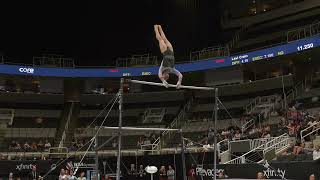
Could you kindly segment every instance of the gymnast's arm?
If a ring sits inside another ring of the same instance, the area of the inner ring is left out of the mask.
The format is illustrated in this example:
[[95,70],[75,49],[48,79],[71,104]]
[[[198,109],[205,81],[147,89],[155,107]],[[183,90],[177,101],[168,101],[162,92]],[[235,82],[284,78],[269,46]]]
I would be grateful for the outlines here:
[[177,88],[179,88],[182,82],[183,76],[178,70],[174,68],[174,73],[177,77],[178,76]]
[[158,71],[158,75],[159,79],[163,82],[164,80],[164,78],[162,74],[163,69],[162,71],[163,67],[162,69],[162,62],[161,64]]
[[169,85],[165,79],[164,74],[163,76],[163,71],[162,62],[161,64],[158,71],[158,76],[161,81],[162,81],[163,85],[167,88],[169,87]]

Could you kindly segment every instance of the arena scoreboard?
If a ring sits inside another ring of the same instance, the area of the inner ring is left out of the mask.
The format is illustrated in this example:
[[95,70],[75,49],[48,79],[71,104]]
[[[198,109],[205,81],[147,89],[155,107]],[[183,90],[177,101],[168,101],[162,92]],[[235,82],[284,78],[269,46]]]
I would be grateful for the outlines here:
[[231,65],[235,65],[257,61],[273,58],[274,57],[286,55],[314,48],[315,47],[319,47],[320,45],[320,37],[318,36],[319,37],[314,37],[293,42],[283,45],[276,46],[264,49],[237,55],[235,56],[231,56]]

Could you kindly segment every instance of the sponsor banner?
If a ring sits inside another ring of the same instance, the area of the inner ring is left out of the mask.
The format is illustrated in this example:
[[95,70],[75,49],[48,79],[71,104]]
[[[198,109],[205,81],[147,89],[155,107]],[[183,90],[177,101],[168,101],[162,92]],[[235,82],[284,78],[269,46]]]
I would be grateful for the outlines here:
[[51,165],[56,164],[52,161],[46,161],[42,160],[34,161],[22,161],[15,160],[11,161],[0,161],[0,174],[7,174],[7,175],[11,172],[15,174],[25,174],[31,171],[31,170],[34,165],[38,167],[37,168],[38,172],[43,173],[50,169],[51,167]]
[[31,172],[33,166],[37,166],[37,172],[41,174],[42,175],[46,174],[47,172],[51,170],[50,174],[55,175],[57,175],[62,167],[63,169],[72,170],[79,169],[79,172],[88,170],[89,169],[93,169],[94,166],[93,161],[90,160],[85,162],[74,161],[74,162],[70,161],[60,164],[61,161],[51,160],[38,160],[36,161],[32,160],[28,161],[28,160],[21,161],[15,160],[11,160],[13,161],[0,161],[0,177],[3,177],[9,175],[9,173],[13,173],[14,175],[25,176],[29,173]]
[[[307,179],[311,174],[315,174],[316,178],[320,178],[320,161],[298,162],[284,162],[265,164],[241,164],[217,165],[217,172],[214,171],[213,165],[208,164],[191,167],[194,162],[192,162],[187,159],[186,172],[189,179],[196,180],[212,180],[214,176],[219,174],[220,172],[224,172],[229,178],[234,179],[240,178],[245,179],[255,179],[258,172],[262,172],[266,179],[291,179],[300,180]],[[57,176],[61,168],[65,169],[74,170],[78,169],[78,172],[93,170],[94,165],[94,161],[89,159],[81,163],[77,160],[67,162],[57,166],[61,161],[56,161],[50,160],[46,161],[42,160],[34,161],[0,161],[0,177],[6,177],[11,172],[14,174],[18,174],[21,176],[25,176],[30,172],[33,165],[37,165],[37,171],[42,175],[46,174],[49,170],[53,171],[49,174],[52,176]],[[122,162],[121,170],[123,177],[122,179],[133,179],[128,173],[132,164],[136,167],[143,166],[143,170],[148,165],[155,165],[159,169],[163,164],[167,169],[169,164],[174,167],[176,175],[176,179],[183,179],[181,160],[180,156],[176,154],[175,161],[173,155],[167,155],[163,156],[148,156],[148,158],[141,156],[136,161],[136,157],[123,157]],[[116,157],[109,157],[106,159],[101,157],[99,164],[100,164],[99,168],[101,172],[111,173],[115,173],[116,165]],[[159,175],[157,172],[154,176],[154,180],[159,180]],[[149,175],[145,174],[146,178]]]
[[[311,174],[315,174],[318,179],[320,176],[320,162],[314,162],[296,162],[274,163],[270,163],[270,165],[266,166],[262,164],[243,164],[239,165],[235,164],[223,165],[217,165],[217,171],[216,173],[218,176],[219,172],[224,172],[229,178],[233,178],[254,179],[256,178],[258,172],[262,172],[266,179],[293,179],[297,180],[308,179]],[[203,168],[195,167],[194,170],[195,174],[195,178],[201,180],[207,180],[212,179],[213,175],[215,174],[213,169],[213,165],[204,165]],[[190,173],[190,168],[189,171]]]

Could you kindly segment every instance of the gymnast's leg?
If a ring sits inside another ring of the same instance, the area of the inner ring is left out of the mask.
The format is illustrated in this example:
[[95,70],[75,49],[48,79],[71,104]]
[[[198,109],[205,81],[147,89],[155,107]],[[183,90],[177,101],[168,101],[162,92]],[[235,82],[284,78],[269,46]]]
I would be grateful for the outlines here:
[[168,48],[166,43],[162,36],[161,35],[159,29],[159,25],[154,25],[154,30],[156,37],[157,41],[158,39],[159,46],[161,53],[164,53],[167,49]]
[[[168,48],[163,38],[161,37],[158,26],[160,25],[154,25],[154,30],[156,37],[157,41],[158,39],[159,46],[161,53],[164,53],[167,49]],[[160,80],[161,80],[164,85],[164,86],[168,88],[168,86],[167,79],[169,78],[169,74],[164,72],[165,68],[163,66],[163,61],[162,61],[158,71],[158,76]]]
[[169,50],[170,49],[172,51],[173,51],[173,47],[169,40],[167,39],[164,32],[163,31],[162,27],[159,25],[158,26],[158,30],[162,40],[163,40]]

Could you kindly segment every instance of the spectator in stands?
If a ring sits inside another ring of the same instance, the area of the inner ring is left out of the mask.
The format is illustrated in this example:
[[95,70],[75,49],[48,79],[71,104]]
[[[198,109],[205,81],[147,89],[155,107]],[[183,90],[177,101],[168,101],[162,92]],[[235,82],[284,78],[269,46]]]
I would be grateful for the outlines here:
[[17,160],[18,160],[22,161],[24,157],[23,158],[23,153],[20,153],[18,156]]
[[69,180],[70,176],[70,171],[67,169],[65,169],[65,179]]
[[168,168],[167,174],[168,180],[174,180],[175,178],[175,172],[171,165],[169,165]]
[[76,138],[75,140],[73,137],[72,141],[71,150],[77,150],[78,149],[77,144]]
[[223,172],[225,171],[220,171],[218,175],[218,179],[226,179],[229,177]]
[[221,135],[225,136],[226,138],[230,133],[231,132],[227,129],[223,129],[225,130],[222,130]]
[[301,143],[296,146],[295,147],[293,151],[294,156],[295,155],[302,154],[310,154],[310,150],[306,148],[305,147],[305,143]]
[[51,149],[51,144],[47,139],[45,142],[44,149],[45,151],[49,151],[50,147]]
[[83,172],[81,172],[80,175],[77,180],[86,180],[85,173]]
[[80,148],[84,146],[84,140],[79,140],[78,144],[78,148]]
[[233,140],[240,140],[241,138],[241,134],[239,130],[236,130],[235,134],[234,135]]
[[14,180],[13,175],[13,173],[11,171],[9,174],[8,180]]
[[315,180],[315,176],[316,175],[312,174],[309,176],[309,180]]
[[42,154],[41,156],[41,160],[47,160],[45,154]]
[[159,180],[166,180],[167,174],[167,170],[166,172],[165,166],[161,166],[159,172]]
[[258,132],[256,127],[254,124],[253,127],[248,131],[248,135],[252,135]]
[[35,152],[36,150],[37,152],[37,146],[36,142],[33,142],[30,147],[31,147],[31,151]]
[[257,175],[257,179],[265,179],[263,172],[258,172]]
[[155,143],[156,139],[157,141],[156,134],[152,133],[151,138],[151,142],[152,144]]
[[143,180],[145,178],[146,174],[145,170],[143,166],[144,165],[140,165],[139,170],[137,175],[138,179]]
[[112,143],[112,147],[115,148],[119,145],[117,145],[118,143],[116,139],[115,138]]
[[318,145],[317,145],[313,152],[313,160],[316,160],[320,158],[320,146]]
[[289,123],[288,127],[287,125],[288,131],[290,136],[294,136],[295,134],[295,127],[294,123]]
[[193,147],[194,145],[193,141],[188,140],[186,146],[189,147]]
[[293,153],[295,146],[294,147],[294,143],[291,139],[289,142],[289,146],[286,150],[286,151],[281,154],[283,155],[291,155]]
[[260,137],[265,138],[270,138],[271,137],[270,132],[270,128],[271,127],[267,126],[266,127],[262,129],[262,136]]
[[28,142],[25,142],[24,146],[23,147],[24,151],[29,152],[31,149],[31,147]]
[[144,142],[144,138],[141,136],[138,141],[137,144],[137,148],[140,149],[141,149],[141,145],[142,146]]
[[66,177],[65,170],[63,169],[60,170],[59,180],[63,180],[67,178]]
[[196,180],[195,168],[193,164],[192,163],[191,167],[188,172],[187,176],[188,180]]
[[44,143],[42,141],[41,139],[37,145],[39,151],[43,151],[44,149]]
[[16,145],[17,145],[15,141],[12,141],[10,145],[9,146],[9,150],[11,151],[15,150]]
[[137,172],[136,171],[135,164],[131,164],[130,167],[130,171],[129,169],[128,174],[130,178],[128,179],[135,179],[136,177]]
[[39,172],[38,174],[36,166],[32,166],[32,171],[28,174],[29,180],[38,180],[39,176]]
[[74,174],[73,170],[71,169],[69,172],[69,180],[77,180],[77,178]]

